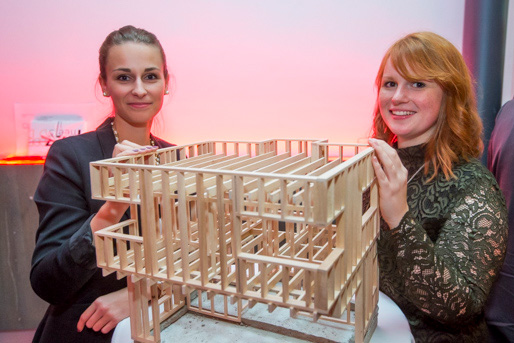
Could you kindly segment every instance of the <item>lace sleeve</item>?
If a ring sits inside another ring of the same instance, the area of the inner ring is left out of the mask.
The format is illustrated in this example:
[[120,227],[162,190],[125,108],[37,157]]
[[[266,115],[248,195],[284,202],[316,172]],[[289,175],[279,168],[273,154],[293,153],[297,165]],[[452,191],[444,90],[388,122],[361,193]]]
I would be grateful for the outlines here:
[[415,215],[410,211],[406,214],[397,228],[382,233],[392,254],[396,256],[396,268],[405,297],[423,313],[442,323],[463,323],[471,319],[482,311],[490,289],[503,260],[506,248],[507,220],[504,200],[496,184],[486,177],[477,176],[472,180],[466,180],[464,187],[458,187],[447,204],[449,208],[444,217],[440,220],[442,224],[436,240],[431,239]]

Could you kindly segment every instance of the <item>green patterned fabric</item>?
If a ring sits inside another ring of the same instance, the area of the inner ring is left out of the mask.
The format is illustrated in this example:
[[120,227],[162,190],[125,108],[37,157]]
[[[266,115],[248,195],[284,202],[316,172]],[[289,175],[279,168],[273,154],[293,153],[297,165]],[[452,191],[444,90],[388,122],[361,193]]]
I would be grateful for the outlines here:
[[483,312],[484,304],[504,258],[508,228],[507,213],[503,196],[492,174],[477,160],[455,165],[453,169],[456,177],[448,181],[441,173],[433,180],[427,183],[422,171],[416,174],[424,161],[424,150],[422,146],[397,149],[402,162],[413,178],[408,184],[408,197],[409,211],[402,219],[399,226],[390,230],[385,221],[381,222],[381,234],[378,244],[380,275],[380,289],[397,303],[407,317],[416,342],[487,342],[487,331]]

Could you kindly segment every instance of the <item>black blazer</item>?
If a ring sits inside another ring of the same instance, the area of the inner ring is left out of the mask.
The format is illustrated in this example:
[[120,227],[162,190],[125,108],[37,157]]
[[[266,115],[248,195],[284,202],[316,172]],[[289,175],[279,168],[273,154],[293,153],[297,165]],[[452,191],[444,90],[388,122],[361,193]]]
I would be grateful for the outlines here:
[[[113,157],[112,153],[116,142],[111,127],[112,118],[108,118],[95,131],[55,141],[48,152],[43,173],[34,197],[39,213],[39,227],[36,234],[36,244],[32,259],[32,266],[30,278],[32,287],[37,294],[50,305],[36,332],[33,342],[111,342],[112,333],[106,334],[98,333],[86,327],[81,333],[77,333],[76,326],[81,314],[98,297],[126,287],[126,279],[117,280],[114,273],[103,278],[101,269],[96,266],[96,258],[90,225],[91,219],[104,202],[91,199],[91,188],[89,166],[90,162]],[[161,148],[172,145],[154,137],[156,144]],[[122,220],[129,218],[128,210]]]
[[514,292],[514,175],[514,100],[510,100],[503,105],[496,118],[495,125],[490,138],[488,149],[488,168],[494,174],[505,197],[508,211],[508,220],[509,224],[508,243],[505,259],[496,281],[493,285],[485,309],[486,320],[489,325],[490,332],[494,337],[490,338],[491,342],[514,342]]

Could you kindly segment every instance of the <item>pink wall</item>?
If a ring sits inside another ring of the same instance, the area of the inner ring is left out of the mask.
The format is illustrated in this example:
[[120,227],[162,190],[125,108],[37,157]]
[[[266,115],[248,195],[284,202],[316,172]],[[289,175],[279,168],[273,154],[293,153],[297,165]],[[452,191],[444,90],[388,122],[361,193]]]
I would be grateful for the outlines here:
[[227,140],[279,138],[325,138],[335,142],[365,141],[369,131],[375,95],[373,84],[377,68],[384,51],[394,40],[411,31],[430,30],[443,35],[460,48],[462,39],[464,0],[453,1],[441,0],[424,1],[396,0],[339,1],[285,0],[166,1],[90,0],[81,2],[61,0],[4,0],[0,10],[0,76],[0,112],[3,123],[0,127],[0,158],[16,151],[15,103],[52,105],[93,103],[95,109],[88,119],[91,128],[109,113],[109,106],[95,86],[98,71],[97,54],[101,42],[110,31],[129,23],[152,31],[159,37],[167,53],[169,66],[175,77],[174,95],[165,104],[155,132],[168,140],[180,144],[213,139]]

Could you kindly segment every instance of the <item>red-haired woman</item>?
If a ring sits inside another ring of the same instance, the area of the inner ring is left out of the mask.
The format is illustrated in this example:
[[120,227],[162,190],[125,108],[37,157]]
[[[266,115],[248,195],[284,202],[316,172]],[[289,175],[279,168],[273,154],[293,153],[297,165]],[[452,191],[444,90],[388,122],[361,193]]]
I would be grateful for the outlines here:
[[394,43],[384,55],[376,80],[378,91],[371,144],[377,153],[373,162],[378,181],[382,220],[381,225],[381,236],[378,243],[381,290],[396,302],[409,320],[412,332],[417,342],[487,342],[487,328],[484,318],[484,304],[503,261],[506,247],[507,215],[504,199],[493,176],[477,159],[483,148],[481,137],[482,125],[477,112],[471,78],[461,54],[449,41],[434,33],[422,32],[408,35]]

